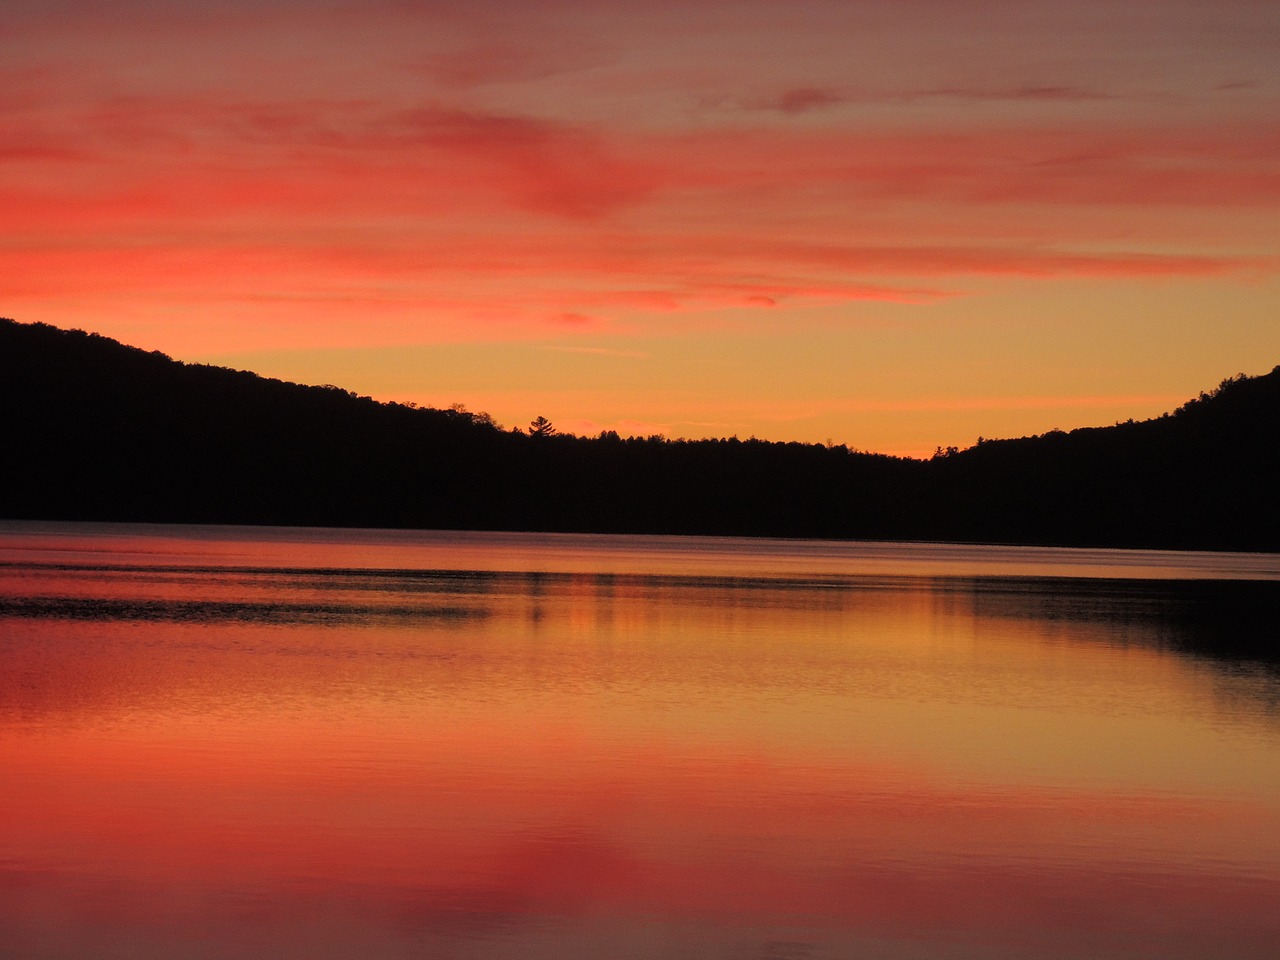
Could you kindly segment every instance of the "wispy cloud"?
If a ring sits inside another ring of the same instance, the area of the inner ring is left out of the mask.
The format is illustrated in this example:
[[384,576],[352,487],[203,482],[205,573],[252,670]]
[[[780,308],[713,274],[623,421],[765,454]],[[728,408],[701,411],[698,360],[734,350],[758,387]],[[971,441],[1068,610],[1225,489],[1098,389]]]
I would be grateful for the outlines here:
[[933,101],[963,101],[1059,103],[1099,102],[1121,99],[1120,95],[1074,85],[1027,82],[1008,86],[946,86],[897,89],[875,89],[829,86],[799,86],[787,88],[773,96],[742,101],[741,105],[751,111],[771,111],[792,116],[828,110],[843,105],[908,105]]
[[554,352],[588,355],[631,358],[640,359],[648,359],[650,355],[646,352],[602,347],[555,345],[539,345],[537,349]]
[[1071,85],[1028,83],[1009,87],[943,87],[908,91],[897,96],[902,100],[945,99],[998,101],[1071,102],[1103,101],[1118,99],[1117,95]]
[[775,99],[762,105],[768,109],[773,109],[785,114],[800,114],[835,106],[846,101],[847,97],[835,89],[820,87],[796,87],[784,91]]
[[577,73],[608,63],[612,58],[607,46],[598,42],[575,46],[558,43],[554,45],[535,45],[510,39],[505,41],[485,41],[428,54],[412,67],[424,76],[443,87],[465,89],[497,84],[525,83]]

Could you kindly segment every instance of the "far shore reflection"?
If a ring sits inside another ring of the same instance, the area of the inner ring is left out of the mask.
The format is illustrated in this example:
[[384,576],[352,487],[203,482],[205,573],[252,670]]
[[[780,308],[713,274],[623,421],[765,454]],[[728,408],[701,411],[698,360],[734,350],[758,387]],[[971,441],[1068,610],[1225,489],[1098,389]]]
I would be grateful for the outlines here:
[[1129,958],[1270,957],[1277,933],[1273,902],[1280,885],[1280,672],[1276,650],[1280,563],[1271,556],[1034,552],[997,548],[656,539],[601,538],[8,524],[0,530],[0,765],[7,777],[0,799],[0,940],[22,957],[120,956],[655,957]]

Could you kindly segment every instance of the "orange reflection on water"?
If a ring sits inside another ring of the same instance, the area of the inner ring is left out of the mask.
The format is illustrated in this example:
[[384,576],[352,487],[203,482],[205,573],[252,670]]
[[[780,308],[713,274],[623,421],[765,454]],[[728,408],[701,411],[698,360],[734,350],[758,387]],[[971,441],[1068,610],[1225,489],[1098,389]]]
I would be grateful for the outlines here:
[[[0,757],[14,784],[0,801],[4,822],[22,825],[20,837],[7,837],[6,861],[74,888],[94,876],[112,878],[94,914],[109,918],[124,899],[142,923],[149,890],[202,890],[216,921],[221,901],[248,898],[270,926],[303,907],[273,893],[291,890],[384,918],[408,902],[484,918],[644,915],[711,918],[720,923],[798,923],[842,932],[912,938],[924,929],[1042,936],[1049,906],[1089,918],[1075,935],[1093,937],[1132,928],[1137,915],[1145,935],[1163,940],[1167,924],[1185,931],[1188,914],[1246,930],[1267,915],[1275,879],[1259,873],[1251,838],[1280,835],[1275,810],[1241,802],[966,784],[927,779],[921,770],[855,764],[827,757],[784,758],[735,754],[713,743],[637,744],[600,756],[600,745],[580,730],[476,724],[413,737],[415,726],[379,732],[316,720],[289,728],[234,726],[223,741],[190,733],[163,742],[140,727],[124,728],[108,745],[90,731],[5,743]],[[1252,867],[1204,869],[1205,860],[1226,855]]]
[[17,955],[374,956],[762,956],[1265,957],[1275,941],[1280,869],[1280,744],[1275,674],[1261,664],[1175,653],[1204,639],[1174,597],[1135,585],[874,577],[848,580],[599,573],[264,569],[97,563],[0,567],[0,618],[7,669],[0,676],[0,884],[0,933]]

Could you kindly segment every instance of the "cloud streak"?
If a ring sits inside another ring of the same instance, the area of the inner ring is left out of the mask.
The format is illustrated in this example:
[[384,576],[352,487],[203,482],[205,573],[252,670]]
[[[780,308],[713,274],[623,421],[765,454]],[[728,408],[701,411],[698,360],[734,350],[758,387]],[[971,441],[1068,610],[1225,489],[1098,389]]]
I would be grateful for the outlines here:
[[[822,343],[831,317],[853,326],[892,314],[980,326],[993,302],[1083,283],[1117,322],[1148,291],[1170,288],[1240,294],[1273,281],[1280,266],[1280,130],[1274,123],[1275,57],[1266,39],[1280,28],[1280,11],[1239,0],[1208,7],[1174,4],[1157,21],[1133,4],[854,2],[635,4],[558,0],[552,4],[229,0],[199,6],[132,0],[111,6],[12,0],[0,55],[0,283],[6,313],[88,326],[176,350],[197,327],[206,353],[293,342],[306,345],[591,337],[603,348],[647,352],[645,330],[752,337],[765,329]],[[1237,351],[1259,350],[1258,317],[1240,313]],[[636,411],[635,420],[675,422],[669,414]]]

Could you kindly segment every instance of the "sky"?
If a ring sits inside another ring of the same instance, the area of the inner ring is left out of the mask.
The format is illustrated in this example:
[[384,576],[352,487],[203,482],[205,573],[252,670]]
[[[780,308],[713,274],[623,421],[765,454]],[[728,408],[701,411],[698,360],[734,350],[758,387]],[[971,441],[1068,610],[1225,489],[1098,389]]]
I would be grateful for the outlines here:
[[305,383],[333,383],[379,399],[484,410],[509,428],[546,415],[563,431],[793,439],[922,457],[943,446],[1158,415],[1235,373],[1261,374],[1280,363],[1280,5],[1271,0],[898,0],[645,0],[362,0],[6,0],[0,15],[0,315],[98,332],[181,360],[222,364]]

